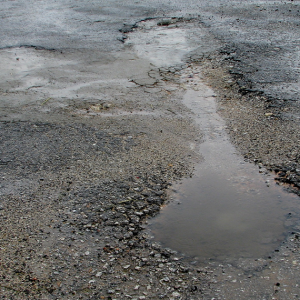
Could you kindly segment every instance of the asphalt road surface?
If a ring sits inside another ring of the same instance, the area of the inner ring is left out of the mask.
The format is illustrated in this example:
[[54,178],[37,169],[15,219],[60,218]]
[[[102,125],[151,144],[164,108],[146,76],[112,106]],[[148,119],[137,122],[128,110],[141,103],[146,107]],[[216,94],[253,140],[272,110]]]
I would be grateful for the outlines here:
[[174,1],[30,0],[2,0],[0,14],[0,198],[0,299],[297,299],[300,294],[298,281],[300,268],[298,215],[288,215],[294,227],[284,242],[267,257],[237,259],[234,264],[209,261],[201,266],[171,249],[165,249],[151,240],[145,228],[146,219],[157,214],[162,204],[168,200],[168,188],[173,181],[193,175],[193,166],[203,158],[197,150],[202,137],[201,129],[196,125],[191,110],[181,103],[187,89],[200,90],[204,83],[212,88],[232,143],[243,157],[268,172],[277,173],[277,183],[299,195],[300,182],[299,89],[300,1]]

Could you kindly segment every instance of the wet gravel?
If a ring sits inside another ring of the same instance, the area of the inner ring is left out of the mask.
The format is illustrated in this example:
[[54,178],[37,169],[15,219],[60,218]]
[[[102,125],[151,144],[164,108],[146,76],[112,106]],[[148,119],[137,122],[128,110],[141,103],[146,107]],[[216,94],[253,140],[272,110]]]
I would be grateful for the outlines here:
[[[158,213],[161,205],[167,200],[166,190],[174,179],[189,175],[191,171],[191,158],[196,156],[190,151],[190,157],[182,154],[184,143],[176,145],[178,141],[178,133],[164,126],[164,132],[158,131],[157,140],[153,139],[153,120],[151,115],[149,128],[142,133],[130,136],[128,131],[124,132],[124,118],[116,122],[113,135],[111,123],[104,132],[100,127],[92,127],[86,124],[68,124],[32,122],[1,122],[1,129],[1,256],[1,299],[146,299],[171,298],[178,299],[185,295],[201,295],[202,275],[182,261],[182,256],[169,249],[164,249],[150,240],[147,232],[144,232],[146,218]],[[130,126],[136,126],[140,122],[131,120]],[[171,157],[168,147],[176,148]],[[168,138],[174,140],[166,145],[163,141]],[[188,121],[181,124],[190,129]],[[162,120],[154,125],[163,125]],[[192,131],[186,134],[192,135]]]
[[[300,261],[299,252],[299,227],[289,234],[289,238],[267,258],[254,260],[240,260],[233,264],[212,262],[202,267],[170,249],[165,249],[153,241],[145,229],[147,218],[156,215],[167,200],[167,189],[174,180],[192,175],[193,163],[201,158],[190,146],[191,141],[199,143],[201,134],[180,102],[186,86],[181,80],[183,71],[189,73],[187,81],[191,84],[195,69],[200,68],[204,79],[216,91],[220,114],[225,118],[232,141],[245,158],[278,174],[278,184],[292,184],[285,187],[299,194],[300,171],[299,160],[299,125],[297,120],[298,108],[289,101],[274,97],[258,87],[253,88],[250,75],[245,78],[241,74],[254,72],[249,65],[255,57],[256,50],[245,56],[244,43],[223,45],[204,34],[201,39],[208,43],[187,55],[186,62],[177,66],[157,68],[152,66],[143,73],[125,78],[135,86],[126,87],[126,93],[120,87],[117,91],[105,86],[104,100],[99,101],[97,91],[83,105],[79,99],[67,98],[65,107],[52,105],[47,95],[38,98],[38,104],[18,104],[11,113],[11,108],[4,109],[1,116],[0,189],[0,221],[1,233],[0,256],[0,299],[296,299],[299,293],[298,278]],[[157,21],[159,26],[182,26],[186,29],[202,25],[201,29],[208,29],[202,23],[191,19],[172,20],[166,18]],[[4,98],[20,99],[24,96],[31,98],[39,92],[15,90],[8,84],[0,93]],[[120,26],[111,20],[117,35],[124,43],[135,26],[129,25],[119,32]],[[74,58],[78,53],[66,51],[67,59]],[[147,111],[145,115],[132,113],[136,111]],[[265,47],[265,54],[276,50]],[[118,110],[125,111],[127,115],[117,115]],[[106,40],[111,40],[110,35],[105,31]],[[35,37],[36,44],[44,40]],[[91,44],[98,44],[97,38]],[[101,24],[98,19],[92,22]]]

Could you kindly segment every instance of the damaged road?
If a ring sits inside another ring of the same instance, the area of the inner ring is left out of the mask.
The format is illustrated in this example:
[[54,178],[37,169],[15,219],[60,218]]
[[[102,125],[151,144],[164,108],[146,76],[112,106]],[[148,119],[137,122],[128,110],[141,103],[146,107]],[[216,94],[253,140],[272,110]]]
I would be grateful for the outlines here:
[[[158,214],[162,205],[168,201],[168,189],[174,181],[192,176],[194,164],[203,158],[197,150],[202,138],[201,128],[195,124],[192,113],[181,101],[187,88],[199,89],[193,78],[197,76],[214,89],[220,113],[225,120],[231,140],[245,159],[278,174],[278,184],[289,184],[288,189],[298,194],[300,178],[299,153],[298,51],[298,2],[233,1],[229,3],[188,1],[177,3],[127,1],[125,6],[119,2],[87,1],[82,3],[61,1],[4,1],[2,10],[0,54],[1,63],[0,86],[0,144],[0,214],[1,232],[0,255],[0,299],[292,299],[297,299],[299,291],[297,280],[300,266],[298,226],[288,234],[287,240],[268,257],[253,259],[241,259],[232,264],[212,261],[201,265],[172,249],[166,249],[154,242],[146,229],[147,219]],[[297,223],[298,216],[292,215],[293,223]]]

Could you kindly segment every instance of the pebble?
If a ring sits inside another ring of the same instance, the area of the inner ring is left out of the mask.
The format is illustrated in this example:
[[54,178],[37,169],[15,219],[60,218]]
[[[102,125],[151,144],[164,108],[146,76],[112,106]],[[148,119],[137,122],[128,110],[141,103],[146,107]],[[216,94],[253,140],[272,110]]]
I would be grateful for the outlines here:
[[104,103],[103,106],[104,109],[107,109],[111,107],[113,105],[109,103]]
[[101,272],[97,272],[95,276],[97,277],[101,277],[103,273]]
[[124,265],[123,268],[126,269],[130,268],[130,265]]

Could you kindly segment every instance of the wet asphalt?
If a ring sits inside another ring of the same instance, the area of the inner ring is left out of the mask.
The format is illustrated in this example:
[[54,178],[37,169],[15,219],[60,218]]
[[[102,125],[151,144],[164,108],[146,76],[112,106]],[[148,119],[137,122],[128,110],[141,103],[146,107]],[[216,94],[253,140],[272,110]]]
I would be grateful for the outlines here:
[[[270,299],[279,293],[282,299],[297,298],[298,258],[298,234],[292,232],[294,244],[274,257],[275,264],[265,259],[248,262],[240,262],[226,268],[215,265],[198,268],[186,264],[180,255],[150,242],[147,234],[141,234],[147,217],[157,214],[160,205],[168,199],[166,191],[171,181],[192,175],[194,162],[202,159],[190,148],[190,142],[199,143],[201,135],[191,119],[190,112],[181,102],[185,90],[180,83],[181,72],[188,65],[203,63],[207,68],[205,73],[209,82],[221,96],[223,111],[233,141],[244,157],[281,174],[278,182],[300,184],[299,157],[299,43],[300,1],[127,1],[30,1],[5,1],[1,2],[0,21],[0,59],[2,63],[0,78],[0,122],[1,138],[0,167],[1,171],[0,208],[2,234],[1,299],[213,299],[261,299]],[[181,64],[158,69],[147,57],[139,57],[135,46],[139,41],[129,35],[139,27],[139,34],[147,33],[147,21],[152,21],[162,27],[177,26],[186,33],[191,51],[183,55]],[[221,279],[226,275],[239,278],[239,272],[243,273],[238,297],[235,286],[236,280]],[[286,274],[285,284],[292,283],[287,292],[280,288],[281,272]],[[241,102],[225,101],[230,98],[238,98]],[[217,83],[225,78],[228,85]],[[293,262],[294,269],[289,269],[288,262]],[[217,279],[221,283],[214,290]],[[257,120],[262,124],[256,130]],[[220,68],[222,72],[212,76]],[[256,101],[247,101],[255,96]]]
[[208,29],[211,34],[211,39],[216,39],[221,45],[223,53],[229,54],[228,60],[234,67],[231,72],[245,89],[261,91],[277,100],[277,105],[296,105],[299,98],[298,80],[299,76],[299,17],[300,11],[298,1],[226,1],[193,1],[127,1],[123,3],[115,1],[59,1],[3,1],[1,5],[1,48],[14,47],[25,45],[41,48],[61,50],[66,49],[80,50],[87,49],[105,52],[120,51],[122,47],[123,33],[130,30],[138,21],[149,18],[164,17],[189,17],[198,18]]

